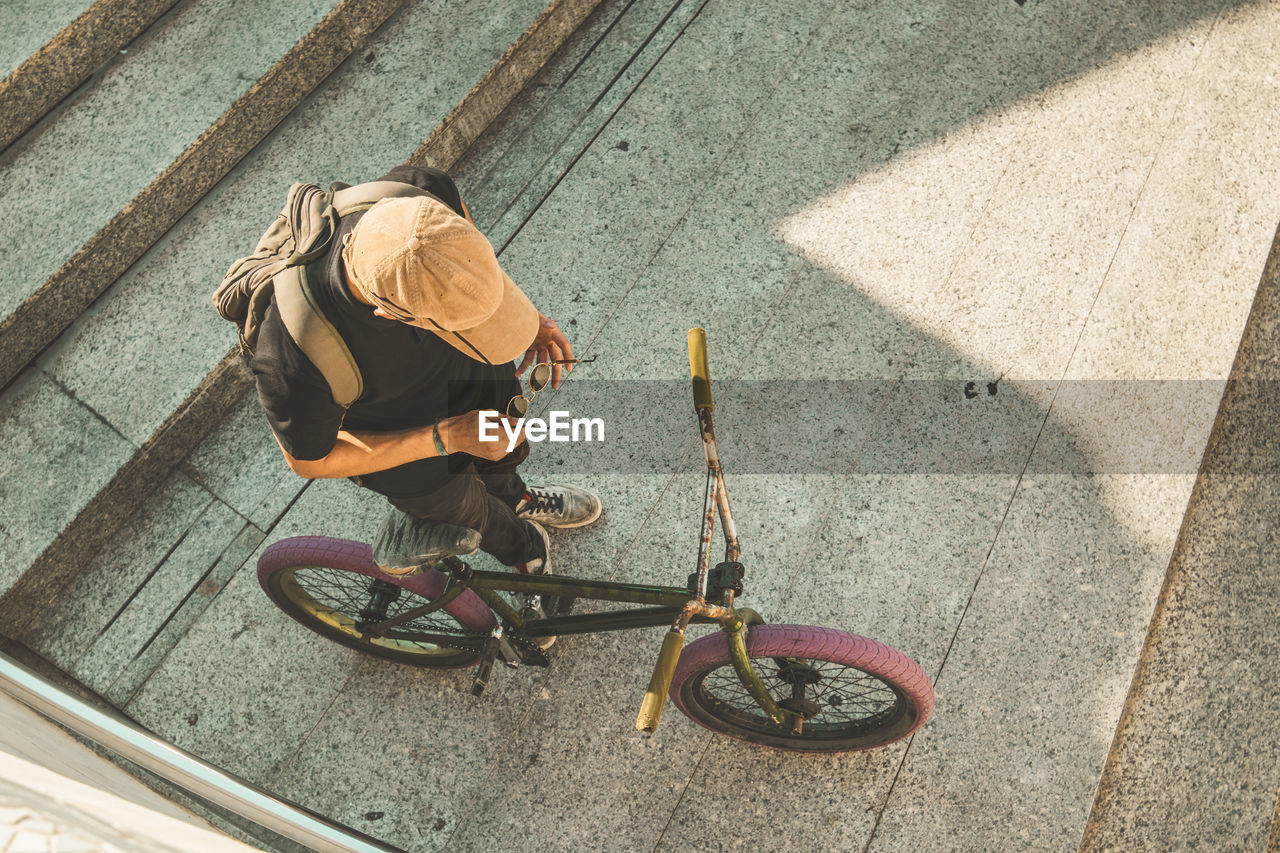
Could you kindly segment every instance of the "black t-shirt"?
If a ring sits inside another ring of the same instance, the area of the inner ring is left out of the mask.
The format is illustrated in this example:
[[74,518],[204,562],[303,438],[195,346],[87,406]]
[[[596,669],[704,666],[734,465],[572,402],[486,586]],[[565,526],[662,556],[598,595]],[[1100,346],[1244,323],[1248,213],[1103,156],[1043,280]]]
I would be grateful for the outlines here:
[[[308,265],[307,273],[321,307],[351,351],[363,377],[363,393],[347,411],[334,402],[327,381],[287,333],[273,301],[264,318],[250,366],[255,374],[259,400],[282,447],[296,460],[322,459],[333,448],[338,430],[380,432],[418,427],[475,409],[505,410],[511,397],[521,392],[511,364],[490,365],[471,359],[430,331],[373,315],[373,308],[355,300],[346,285],[341,258],[341,247],[362,214],[343,217],[327,254]],[[364,486],[393,497],[412,497],[434,490],[448,473],[448,460],[434,457],[359,477]],[[409,183],[431,193],[462,216],[463,207],[455,184],[444,171],[401,166],[379,179]]]

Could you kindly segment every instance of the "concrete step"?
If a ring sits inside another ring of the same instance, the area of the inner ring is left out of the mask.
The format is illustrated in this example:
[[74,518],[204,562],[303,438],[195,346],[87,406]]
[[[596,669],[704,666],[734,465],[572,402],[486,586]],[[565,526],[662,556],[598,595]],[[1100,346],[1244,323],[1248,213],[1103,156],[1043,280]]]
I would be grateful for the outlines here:
[[[71,321],[199,197],[199,182],[182,181],[181,166],[201,170],[200,179],[211,185],[240,158],[225,145],[192,143],[212,122],[250,131],[234,141],[251,145],[289,110],[289,97],[273,105],[284,112],[262,111],[262,104],[241,97],[259,75],[296,43],[316,41],[314,25],[333,4],[326,1],[291,8],[274,34],[253,35],[266,8],[251,2],[187,4],[139,41],[131,55],[116,62],[36,133],[30,134],[4,153],[2,196],[23,213],[6,219],[5,242],[24,250],[5,253],[5,319],[0,326],[6,382]],[[4,527],[7,541],[22,540],[4,557],[0,586],[7,590],[21,570],[57,536],[53,528],[63,527],[94,499],[103,483],[133,456],[127,442],[118,444],[109,425],[94,418],[89,430],[75,427],[85,411],[58,390],[35,368],[23,380],[6,388],[4,427],[35,442],[17,444],[5,467],[52,466],[40,476],[45,496],[32,492]],[[27,429],[55,411],[68,418],[64,425],[87,444],[63,446],[73,455],[82,450],[88,474],[68,492],[54,485],[65,479],[55,472],[81,467],[69,458],[40,460],[42,440]],[[342,54],[323,56],[303,63],[293,71],[303,80],[325,75]],[[347,19],[329,17],[342,26],[328,37],[351,47],[347,30],[358,31]]]
[[[0,67],[5,75],[0,85],[0,113],[7,117],[0,131],[0,152],[6,148],[70,94],[92,74],[99,72],[107,63],[123,56],[136,38],[177,4],[177,0],[100,0],[68,23],[64,18],[79,9],[80,3],[37,3],[9,4],[5,9],[15,20],[6,21],[11,27]],[[54,35],[52,30],[65,23]]]
[[401,4],[401,0],[323,0],[289,5],[287,14],[255,0],[208,0],[184,4],[137,42],[131,55],[112,65],[45,124],[9,149],[3,158],[0,200],[25,214],[8,222],[6,238],[17,249],[4,260],[5,285],[0,292],[0,385],[6,384],[94,301],[269,132],[323,79]]
[[[74,576],[82,554],[94,552],[178,463],[244,387],[238,363],[227,356],[234,332],[209,306],[209,294],[231,260],[250,246],[280,207],[283,186],[304,176],[319,181],[371,178],[430,144],[445,149],[466,139],[454,129],[480,124],[468,132],[478,134],[530,76],[596,4],[579,0],[558,0],[547,8],[538,0],[515,4],[494,2],[464,6],[424,3],[408,8],[308,98],[296,113],[156,245],[5,392],[0,431],[17,451],[0,462],[15,477],[9,485],[32,496],[4,508],[5,546],[0,579],[14,634],[37,609],[26,596],[55,601],[61,586],[54,578]],[[35,562],[42,566],[40,583],[13,588]],[[450,62],[431,61],[433,46],[448,44]],[[66,489],[63,472],[78,465],[83,475]]]
[[85,11],[90,0],[27,0],[20,2],[6,3],[4,11],[4,20],[7,37],[0,49],[0,79],[7,79],[15,70],[55,37]]
[[1280,837],[1276,814],[1280,781],[1280,733],[1275,724],[1275,709],[1280,706],[1280,689],[1269,675],[1280,650],[1280,553],[1277,531],[1280,514],[1280,419],[1276,419],[1280,374],[1280,237],[1277,231],[1210,442],[1179,536],[1080,847],[1081,851],[1185,849],[1275,850]]

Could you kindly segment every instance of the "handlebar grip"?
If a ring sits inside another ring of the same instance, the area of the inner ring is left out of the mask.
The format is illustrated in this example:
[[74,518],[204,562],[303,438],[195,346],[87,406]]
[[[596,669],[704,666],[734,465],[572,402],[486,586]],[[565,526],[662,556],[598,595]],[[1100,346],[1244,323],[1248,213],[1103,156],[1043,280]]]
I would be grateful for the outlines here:
[[705,330],[699,326],[688,331],[688,344],[695,409],[713,409],[710,383],[707,340]]
[[665,635],[660,654],[649,683],[636,723],[636,728],[640,731],[652,734],[657,729],[674,673],[685,640],[684,633],[672,630]]

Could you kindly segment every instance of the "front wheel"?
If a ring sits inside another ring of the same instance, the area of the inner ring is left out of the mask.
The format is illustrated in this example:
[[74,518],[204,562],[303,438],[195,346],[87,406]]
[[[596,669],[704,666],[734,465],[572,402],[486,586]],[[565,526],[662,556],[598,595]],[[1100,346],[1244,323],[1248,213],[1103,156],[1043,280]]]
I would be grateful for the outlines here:
[[320,635],[360,651],[410,665],[441,668],[472,666],[479,658],[479,648],[495,623],[492,611],[469,589],[441,609],[410,618],[376,635],[369,627],[403,616],[442,596],[446,578],[433,568],[413,577],[396,578],[379,571],[368,544],[325,537],[298,537],[277,542],[264,551],[258,562],[258,578],[266,594],[289,616]]
[[740,739],[780,749],[822,752],[858,750],[881,746],[908,736],[927,721],[935,700],[929,677],[913,660],[892,648],[868,638],[831,629],[794,625],[767,625],[750,628],[745,645],[753,667],[776,702],[804,719],[798,735],[787,725],[776,725],[750,696],[732,666],[726,635],[721,632],[699,639],[683,649],[669,695],[682,712],[704,727]]

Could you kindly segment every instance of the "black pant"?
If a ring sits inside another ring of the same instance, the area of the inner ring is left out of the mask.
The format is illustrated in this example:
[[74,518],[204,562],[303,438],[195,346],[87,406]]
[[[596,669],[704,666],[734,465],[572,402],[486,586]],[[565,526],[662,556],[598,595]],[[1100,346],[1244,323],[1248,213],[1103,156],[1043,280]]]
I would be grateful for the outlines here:
[[514,451],[496,462],[464,454],[450,455],[449,475],[430,491],[411,498],[388,497],[389,503],[410,516],[464,526],[481,532],[481,548],[503,564],[510,566],[543,556],[543,540],[530,523],[517,517],[513,509],[525,495],[526,485],[515,469],[528,456],[528,443],[523,441]]

